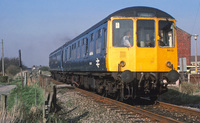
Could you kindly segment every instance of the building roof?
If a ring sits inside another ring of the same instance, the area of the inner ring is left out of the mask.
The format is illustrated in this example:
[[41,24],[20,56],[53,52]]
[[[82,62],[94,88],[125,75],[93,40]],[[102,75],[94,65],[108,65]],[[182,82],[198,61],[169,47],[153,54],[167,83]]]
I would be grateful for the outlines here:
[[[195,62],[195,56],[191,56],[191,62]],[[197,61],[200,61],[200,56],[197,56]]]
[[190,36],[192,36],[192,35],[182,29],[178,27],[175,28],[177,28]]

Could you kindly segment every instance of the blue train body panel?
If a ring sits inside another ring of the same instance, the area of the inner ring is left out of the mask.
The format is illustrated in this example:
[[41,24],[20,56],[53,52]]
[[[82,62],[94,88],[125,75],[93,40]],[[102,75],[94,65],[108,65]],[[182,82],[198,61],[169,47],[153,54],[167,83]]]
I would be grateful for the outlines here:
[[106,55],[106,51],[107,27],[107,23],[104,23],[104,24],[92,30],[85,35],[82,36],[74,39],[69,42],[66,43],[62,46],[53,52],[49,55],[49,64],[51,71],[100,71],[106,71],[106,59],[105,61]]

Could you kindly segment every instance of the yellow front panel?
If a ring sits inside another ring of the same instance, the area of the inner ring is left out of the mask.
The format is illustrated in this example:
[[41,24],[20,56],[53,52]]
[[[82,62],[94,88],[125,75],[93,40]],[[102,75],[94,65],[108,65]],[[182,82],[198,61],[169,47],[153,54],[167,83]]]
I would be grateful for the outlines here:
[[[175,47],[169,48],[164,48],[159,46],[158,43],[158,21],[162,19],[153,18],[155,19],[150,18],[150,20],[154,20],[155,22],[155,46],[153,47],[139,47],[137,44],[137,19],[142,19],[140,18],[131,18],[134,22],[133,30],[134,34],[133,41],[133,46],[131,47],[113,47],[113,43],[112,38],[113,40],[112,33],[112,20],[117,19],[124,19],[115,17],[108,21],[107,47],[106,66],[108,71],[113,71],[117,72],[118,70],[118,64],[122,61],[126,62],[126,67],[121,67],[121,71],[128,70],[132,71],[133,72],[166,72],[171,70],[171,68],[167,67],[166,64],[169,60],[173,65],[173,69],[177,69],[177,50],[176,35],[174,36],[175,38]],[[174,25],[175,24],[175,20],[171,20],[169,21],[174,21]],[[144,19],[146,18],[141,18]]]
[[177,69],[177,60],[178,62],[177,57],[177,49],[175,48],[166,48],[168,49],[164,48],[166,49],[160,48],[158,48],[158,55],[157,53],[158,59],[158,70],[156,71],[165,72],[171,70],[171,68],[168,68],[166,65],[166,64],[169,60],[173,65],[173,67],[176,71]]
[[108,71],[118,71],[118,64],[122,61],[124,61],[126,63],[125,67],[123,67],[122,66],[121,71],[128,70],[133,71],[134,69],[135,64],[134,57],[134,48],[110,48],[109,51],[111,51],[107,54],[110,55],[107,57],[110,57],[108,64],[109,62],[109,64],[107,68],[109,68]]
[[157,53],[156,48],[143,48],[137,47],[136,50],[136,70],[134,71],[156,71],[157,69]]

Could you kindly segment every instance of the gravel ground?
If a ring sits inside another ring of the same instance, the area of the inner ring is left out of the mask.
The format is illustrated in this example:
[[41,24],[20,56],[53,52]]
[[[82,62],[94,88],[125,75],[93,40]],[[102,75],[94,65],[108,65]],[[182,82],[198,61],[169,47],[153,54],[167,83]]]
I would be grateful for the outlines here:
[[79,122],[83,123],[92,122],[107,123],[114,122],[118,123],[123,122],[127,123],[136,122],[147,122],[150,120],[147,120],[149,119],[139,118],[139,116],[132,114],[126,114],[127,112],[120,110],[116,108],[110,107],[112,108],[107,108],[110,106],[99,102],[97,102],[90,98],[80,94],[79,92],[73,91],[72,89],[68,89],[64,88],[66,89],[59,89],[57,94],[58,104],[61,108],[56,114],[58,118],[58,119],[62,119],[63,121],[72,122]]
[[[129,115],[126,114],[128,113],[117,108],[104,104],[100,102],[97,102],[90,98],[80,94],[81,93],[74,91],[76,90],[65,88],[61,89],[58,89],[57,97],[58,101],[59,102],[57,102],[60,107],[60,109],[56,114],[58,118],[58,119],[62,119],[63,121],[70,122],[96,122],[103,122],[101,123],[108,122],[106,123],[114,122],[119,123],[123,122],[127,123],[132,122],[150,122],[150,120],[148,119],[143,119],[136,115],[132,114],[131,115],[129,111]],[[191,119],[190,122],[196,122]],[[193,108],[197,110],[199,109],[197,108]]]

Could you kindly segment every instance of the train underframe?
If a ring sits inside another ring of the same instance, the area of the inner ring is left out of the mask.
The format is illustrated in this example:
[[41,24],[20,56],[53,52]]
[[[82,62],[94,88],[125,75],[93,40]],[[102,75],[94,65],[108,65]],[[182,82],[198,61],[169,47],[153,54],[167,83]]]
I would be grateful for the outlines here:
[[102,96],[110,97],[117,100],[122,101],[130,99],[137,99],[143,97],[148,98],[152,101],[155,101],[160,94],[167,92],[167,83],[168,85],[167,73],[159,73],[153,72],[155,73],[147,72],[134,72],[126,71],[121,73],[117,72],[104,73],[94,72],[64,72],[52,71],[52,77],[56,80],[64,82],[72,85],[78,87],[95,91],[99,94],[104,95]]

